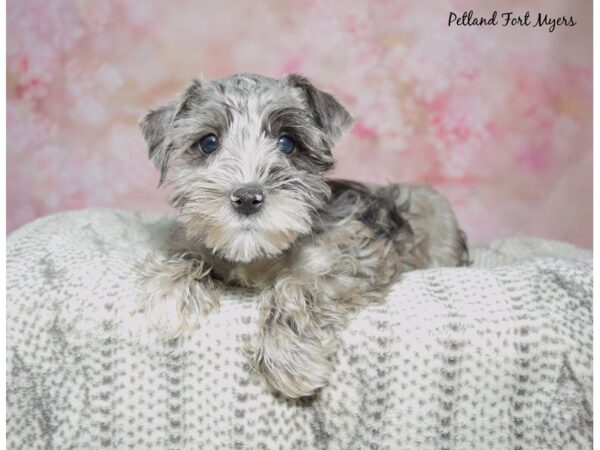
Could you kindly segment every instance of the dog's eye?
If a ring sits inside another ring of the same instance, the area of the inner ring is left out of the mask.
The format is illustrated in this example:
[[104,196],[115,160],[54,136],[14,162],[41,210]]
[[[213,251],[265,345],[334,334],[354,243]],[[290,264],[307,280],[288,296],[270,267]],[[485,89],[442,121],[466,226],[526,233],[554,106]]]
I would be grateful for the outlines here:
[[213,134],[208,134],[201,139],[199,143],[199,147],[204,154],[210,154],[218,149],[219,142],[217,137]]
[[286,135],[282,135],[284,136],[279,137],[278,142],[279,149],[284,153],[289,155],[289,154],[293,153],[294,149],[296,148],[296,144],[294,140],[291,136]]

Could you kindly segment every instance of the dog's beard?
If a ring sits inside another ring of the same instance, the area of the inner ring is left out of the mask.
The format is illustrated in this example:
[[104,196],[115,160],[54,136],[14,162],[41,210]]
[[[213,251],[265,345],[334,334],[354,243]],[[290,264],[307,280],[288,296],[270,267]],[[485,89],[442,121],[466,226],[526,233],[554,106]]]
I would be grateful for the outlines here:
[[240,216],[227,204],[218,211],[212,211],[200,220],[196,218],[186,221],[187,231],[190,238],[199,240],[214,253],[226,259],[237,262],[247,262],[264,257],[275,257],[285,250],[300,236],[308,233],[311,228],[310,212],[305,204],[286,196],[278,196],[271,193],[262,208],[260,212],[248,217]]
[[276,257],[286,250],[300,237],[309,233],[312,228],[312,220],[316,211],[330,192],[327,186],[320,178],[308,183],[297,179],[281,181],[273,186],[265,186],[265,201],[260,211],[249,216],[243,216],[236,212],[229,200],[231,186],[222,189],[215,183],[208,180],[196,180],[192,183],[186,183],[184,188],[175,189],[171,199],[172,203],[179,211],[180,220],[184,223],[188,239],[203,245],[218,256],[231,261],[246,263],[258,259]]

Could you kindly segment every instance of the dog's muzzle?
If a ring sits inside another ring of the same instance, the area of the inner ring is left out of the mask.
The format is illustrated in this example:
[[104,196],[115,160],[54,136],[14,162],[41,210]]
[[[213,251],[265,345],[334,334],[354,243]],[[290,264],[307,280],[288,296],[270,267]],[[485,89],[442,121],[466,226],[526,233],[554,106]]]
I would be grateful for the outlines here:
[[233,191],[230,197],[231,203],[238,213],[248,216],[259,211],[264,201],[265,196],[261,188],[256,185],[244,185]]

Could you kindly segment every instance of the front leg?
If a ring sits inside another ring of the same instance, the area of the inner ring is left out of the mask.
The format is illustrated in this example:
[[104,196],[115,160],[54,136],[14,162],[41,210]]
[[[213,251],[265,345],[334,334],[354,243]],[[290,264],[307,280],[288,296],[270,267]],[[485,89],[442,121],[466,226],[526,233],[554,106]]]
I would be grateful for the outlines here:
[[330,359],[335,350],[337,337],[335,332],[343,323],[344,317],[339,308],[335,308],[330,299],[317,292],[316,285],[291,274],[287,274],[277,279],[275,286],[264,291],[261,300],[258,338],[251,351],[251,366],[263,376],[271,387],[289,397],[294,398],[311,395],[327,384],[332,366]]
[[158,255],[150,256],[141,267],[143,296],[146,315],[149,328],[168,338],[173,339],[185,332],[194,330],[198,327],[200,318],[218,307],[219,298],[216,285],[210,275],[210,268],[202,261],[189,254],[181,252],[170,256]]
[[327,384],[332,367],[332,358],[339,342],[337,333],[346,326],[349,314],[370,303],[384,300],[387,289],[400,272],[400,265],[392,241],[376,238],[373,231],[357,220],[351,219],[324,223],[322,231],[297,243],[296,248],[286,263],[285,273],[278,272],[272,287],[263,292],[259,322],[259,334],[257,342],[252,350],[252,364],[255,370],[262,374],[271,387],[292,398],[312,395],[320,388]]

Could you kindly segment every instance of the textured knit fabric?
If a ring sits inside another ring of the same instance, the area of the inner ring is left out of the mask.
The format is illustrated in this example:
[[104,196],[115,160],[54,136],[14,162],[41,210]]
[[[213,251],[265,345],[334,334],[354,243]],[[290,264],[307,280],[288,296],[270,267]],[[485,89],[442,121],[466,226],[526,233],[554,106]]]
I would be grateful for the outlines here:
[[70,449],[121,448],[150,449],[279,449],[545,449],[592,448],[592,253],[561,243],[530,239],[508,239],[472,249],[475,266],[408,272],[392,291],[384,304],[371,306],[354,315],[343,334],[330,384],[315,398],[291,401],[269,392],[259,377],[247,370],[242,349],[255,330],[256,302],[253,295],[233,292],[192,336],[178,342],[164,342],[144,332],[144,317],[140,308],[136,264],[163,244],[173,221],[161,215],[109,210],[85,210],[41,218],[8,237],[7,314],[7,446],[12,449]]

